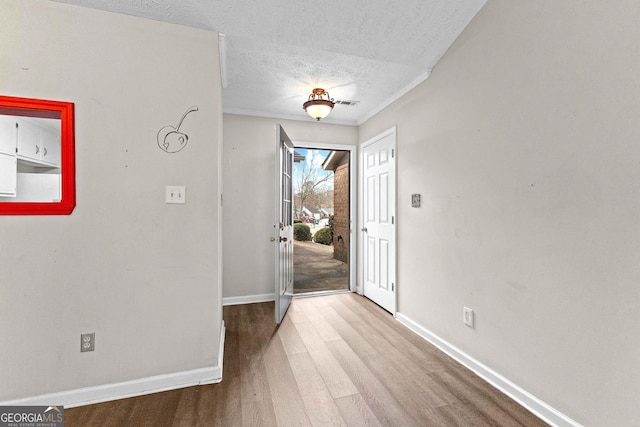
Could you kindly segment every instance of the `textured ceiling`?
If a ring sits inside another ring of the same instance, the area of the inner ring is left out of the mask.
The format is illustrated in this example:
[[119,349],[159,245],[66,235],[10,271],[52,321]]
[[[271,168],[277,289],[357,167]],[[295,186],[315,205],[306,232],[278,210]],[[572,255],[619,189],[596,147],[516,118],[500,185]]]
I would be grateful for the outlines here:
[[352,124],[361,123],[407,90],[426,78],[437,62],[482,6],[486,0],[238,0],[54,0],[56,1],[221,32],[224,36],[226,71],[226,86],[223,92],[223,105],[225,112],[294,119],[311,120],[301,108],[314,86],[327,89],[333,99],[360,101],[356,106],[337,105],[325,122]]

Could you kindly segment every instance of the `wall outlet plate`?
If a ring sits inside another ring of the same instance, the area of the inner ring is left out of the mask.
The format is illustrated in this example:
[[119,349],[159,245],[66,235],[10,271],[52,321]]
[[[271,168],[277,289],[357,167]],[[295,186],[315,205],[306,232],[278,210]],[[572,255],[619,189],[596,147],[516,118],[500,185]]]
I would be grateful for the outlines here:
[[471,327],[472,329],[474,326],[474,314],[472,309],[467,307],[463,307],[463,323],[467,326]]
[[419,194],[412,194],[411,197],[411,206],[414,208],[419,208],[421,205],[421,195]]
[[83,352],[94,351],[95,349],[95,333],[89,333],[85,334],[81,334],[81,347],[80,351]]

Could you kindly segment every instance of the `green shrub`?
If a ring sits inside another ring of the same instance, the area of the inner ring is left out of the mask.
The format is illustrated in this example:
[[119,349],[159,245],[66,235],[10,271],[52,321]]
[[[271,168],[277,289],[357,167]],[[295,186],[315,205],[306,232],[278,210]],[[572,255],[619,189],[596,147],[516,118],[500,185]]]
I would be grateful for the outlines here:
[[316,232],[314,236],[314,242],[326,245],[331,245],[332,243],[332,235],[331,231],[329,227],[324,227]]
[[302,221],[298,219],[296,219],[292,222],[294,222],[294,224],[302,223]]
[[295,223],[293,231],[294,236],[294,240],[301,241],[311,241],[312,237],[310,228],[307,224],[299,223]]

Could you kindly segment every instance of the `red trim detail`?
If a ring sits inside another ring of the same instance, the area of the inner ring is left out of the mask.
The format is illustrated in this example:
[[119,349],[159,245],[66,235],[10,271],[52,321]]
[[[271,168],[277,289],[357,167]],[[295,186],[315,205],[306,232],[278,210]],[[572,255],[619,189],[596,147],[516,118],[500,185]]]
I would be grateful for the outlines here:
[[74,103],[68,102],[44,100],[4,96],[0,96],[0,114],[6,114],[30,117],[51,118],[61,118],[61,202],[0,202],[0,215],[70,215],[74,209],[76,204],[75,177],[75,142]]

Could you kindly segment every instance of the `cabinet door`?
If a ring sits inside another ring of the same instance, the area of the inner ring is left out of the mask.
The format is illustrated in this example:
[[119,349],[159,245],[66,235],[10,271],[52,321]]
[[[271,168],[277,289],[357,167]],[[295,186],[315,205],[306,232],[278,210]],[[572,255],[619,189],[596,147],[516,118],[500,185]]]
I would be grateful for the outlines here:
[[17,167],[17,160],[15,155],[0,154],[0,195],[5,197],[9,196],[12,197],[16,196]]
[[37,126],[22,120],[18,120],[17,145],[17,152],[18,156],[38,161],[41,157],[40,130]]
[[13,117],[4,115],[0,115],[0,153],[12,155],[15,155],[17,134],[16,123],[15,119]]
[[60,166],[60,136],[48,131],[42,130],[40,134],[41,151],[40,152],[42,161],[56,166]]

